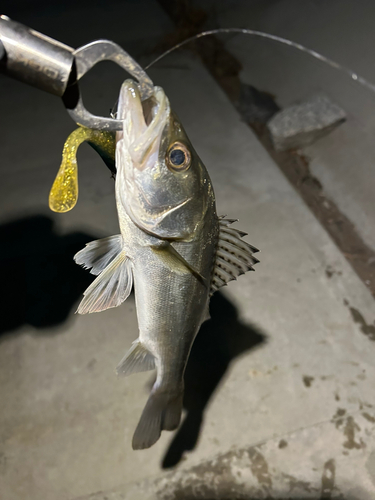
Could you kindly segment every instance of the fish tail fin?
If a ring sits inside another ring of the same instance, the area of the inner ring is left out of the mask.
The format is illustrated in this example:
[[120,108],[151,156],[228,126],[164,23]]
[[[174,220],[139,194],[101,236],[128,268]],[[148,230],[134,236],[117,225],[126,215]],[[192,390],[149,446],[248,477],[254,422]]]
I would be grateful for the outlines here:
[[173,398],[167,393],[156,390],[153,390],[142,413],[140,420],[133,436],[132,445],[133,449],[136,450],[149,448],[159,440],[162,430],[173,430],[177,428],[180,422],[182,410],[183,391]]
[[162,429],[170,431],[175,430],[179,426],[182,412],[183,396],[183,391],[174,398],[169,400],[164,415]]

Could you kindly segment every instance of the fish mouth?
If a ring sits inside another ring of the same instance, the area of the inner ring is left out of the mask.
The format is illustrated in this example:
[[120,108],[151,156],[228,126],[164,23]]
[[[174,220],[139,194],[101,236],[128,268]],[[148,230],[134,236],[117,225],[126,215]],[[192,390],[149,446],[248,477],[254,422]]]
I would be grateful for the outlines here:
[[117,140],[123,139],[130,154],[134,166],[142,170],[148,164],[152,164],[157,158],[159,150],[162,134],[168,119],[170,112],[169,102],[162,88],[158,87],[154,87],[154,95],[142,102],[137,83],[132,80],[126,80],[123,84],[120,91],[117,114],[118,119],[123,120],[124,124],[123,131],[117,133]]
[[137,84],[131,80],[126,80],[121,88],[118,105],[117,116],[123,123],[123,130],[116,133],[116,194],[118,202],[135,225],[145,232],[159,238],[181,238],[181,232],[178,221],[179,210],[184,208],[191,199],[180,186],[165,163],[165,156],[170,133],[171,117],[169,101],[161,87],[155,87],[153,96],[142,102]]

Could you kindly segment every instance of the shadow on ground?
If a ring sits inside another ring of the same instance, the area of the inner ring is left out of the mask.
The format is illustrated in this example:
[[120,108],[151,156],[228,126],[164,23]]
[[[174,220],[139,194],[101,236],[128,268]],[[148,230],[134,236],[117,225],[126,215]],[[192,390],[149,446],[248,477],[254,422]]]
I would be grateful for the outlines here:
[[243,324],[239,321],[237,311],[233,304],[218,291],[212,297],[210,303],[210,311],[211,319],[203,324],[194,343],[189,359],[185,374],[185,384],[184,409],[188,412],[167,451],[162,463],[164,469],[170,468],[178,464],[185,451],[190,451],[194,449],[197,443],[203,420],[205,409],[213,393],[223,377],[230,363],[234,358],[266,341],[266,336],[250,325]]
[[43,215],[35,215],[0,225],[0,270],[3,284],[2,303],[2,312],[0,318],[0,335],[8,331],[12,331],[26,324],[41,329],[58,325],[66,320],[72,308],[85,289],[92,282],[93,277],[74,262],[73,257],[75,253],[84,247],[86,243],[96,238],[92,235],[78,232],[60,236],[55,231],[53,220]]

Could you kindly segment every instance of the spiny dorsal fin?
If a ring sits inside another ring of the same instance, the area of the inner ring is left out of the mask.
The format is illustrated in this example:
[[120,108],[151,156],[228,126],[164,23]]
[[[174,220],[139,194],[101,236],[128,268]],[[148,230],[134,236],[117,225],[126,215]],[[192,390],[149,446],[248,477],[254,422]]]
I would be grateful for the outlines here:
[[252,266],[260,261],[252,255],[260,250],[244,241],[240,238],[248,234],[228,226],[238,220],[234,219],[226,219],[221,215],[219,222],[220,231],[214,271],[213,277],[211,285],[210,295],[232,280],[236,280],[238,276],[250,270],[254,270]]

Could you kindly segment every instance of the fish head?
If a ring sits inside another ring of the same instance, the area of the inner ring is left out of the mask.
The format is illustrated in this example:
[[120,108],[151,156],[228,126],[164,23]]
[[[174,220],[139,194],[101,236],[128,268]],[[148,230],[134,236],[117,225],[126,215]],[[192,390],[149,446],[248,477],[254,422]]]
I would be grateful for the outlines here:
[[159,238],[174,240],[191,240],[197,228],[202,222],[209,206],[214,205],[214,196],[212,186],[206,168],[193,148],[180,122],[171,110],[168,98],[162,88],[154,86],[154,95],[142,103],[137,84],[131,80],[126,80],[122,86],[119,99],[117,118],[123,120],[123,130],[118,132],[116,139],[117,199],[133,222],[144,231]]

